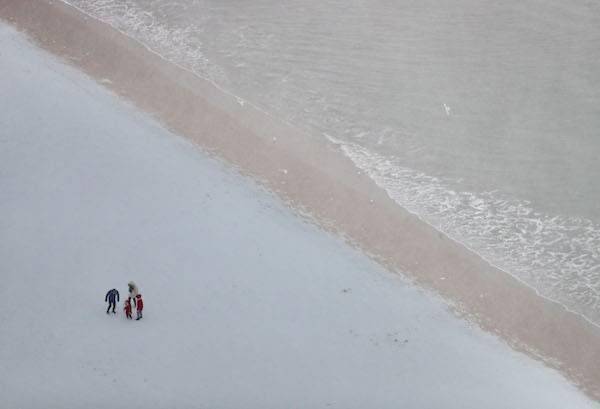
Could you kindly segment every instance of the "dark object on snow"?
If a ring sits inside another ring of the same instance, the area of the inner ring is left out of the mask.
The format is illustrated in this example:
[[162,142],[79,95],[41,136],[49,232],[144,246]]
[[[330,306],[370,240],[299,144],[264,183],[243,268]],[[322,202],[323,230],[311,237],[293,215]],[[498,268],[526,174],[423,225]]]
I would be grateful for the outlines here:
[[136,320],[138,320],[142,318],[143,302],[141,294],[137,294],[135,298],[137,312],[137,316]]
[[116,304],[119,300],[119,293],[116,289],[112,289],[107,292],[107,293],[105,297],[105,302],[109,302],[109,304],[106,313],[108,314],[112,306],[112,311],[115,315],[116,314],[115,307],[116,309]]

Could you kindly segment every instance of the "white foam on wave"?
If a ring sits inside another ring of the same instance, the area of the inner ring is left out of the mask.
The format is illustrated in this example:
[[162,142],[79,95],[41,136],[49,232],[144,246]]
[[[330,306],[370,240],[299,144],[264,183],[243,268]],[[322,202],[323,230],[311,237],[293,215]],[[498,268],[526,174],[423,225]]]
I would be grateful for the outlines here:
[[201,18],[197,24],[187,25],[183,27],[169,26],[163,23],[155,16],[155,12],[141,8],[136,2],[129,0],[121,0],[117,2],[113,0],[61,0],[65,3],[81,11],[86,14],[107,24],[126,35],[136,40],[165,59],[195,73],[212,82],[222,82],[225,78],[223,71],[216,65],[211,63],[204,54],[200,34],[204,30]]
[[326,135],[328,139],[340,146],[342,150],[355,164],[369,175],[393,200],[448,236],[476,252],[493,265],[507,272],[536,291],[539,295],[559,303],[571,311],[579,314],[595,325],[600,325],[600,226],[587,219],[545,214],[533,209],[529,202],[505,197],[497,190],[480,193],[453,190],[439,179],[402,166],[398,161],[375,153],[357,144],[341,141]]

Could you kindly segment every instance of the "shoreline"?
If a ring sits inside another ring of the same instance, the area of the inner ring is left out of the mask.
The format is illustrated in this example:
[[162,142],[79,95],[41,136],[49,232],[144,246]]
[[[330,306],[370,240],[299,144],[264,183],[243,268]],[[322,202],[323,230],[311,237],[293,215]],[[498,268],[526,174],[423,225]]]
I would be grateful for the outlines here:
[[42,47],[77,67],[117,94],[155,117],[170,130],[181,135],[255,179],[325,229],[336,233],[390,270],[403,273],[417,284],[433,290],[455,305],[456,312],[469,318],[486,330],[500,336],[516,349],[542,359],[547,365],[559,370],[595,399],[600,399],[600,374],[595,363],[600,362],[600,330],[581,317],[542,297],[510,275],[494,267],[461,244],[448,238],[399,206],[381,189],[333,146],[305,135],[224,93],[212,84],[166,61],[140,44],[102,23],[83,15],[75,8],[59,2],[27,0],[8,0],[0,9],[0,17],[25,32]]

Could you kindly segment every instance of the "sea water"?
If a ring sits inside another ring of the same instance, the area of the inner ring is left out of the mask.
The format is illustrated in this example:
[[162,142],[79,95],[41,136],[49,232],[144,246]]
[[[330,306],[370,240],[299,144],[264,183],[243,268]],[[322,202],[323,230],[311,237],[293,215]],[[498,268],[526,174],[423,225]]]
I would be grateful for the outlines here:
[[314,135],[331,140],[399,204],[545,296],[600,325],[600,75],[600,3],[587,1],[529,0],[489,1],[391,0],[65,0],[69,4],[127,34],[170,61],[192,71],[263,110]]

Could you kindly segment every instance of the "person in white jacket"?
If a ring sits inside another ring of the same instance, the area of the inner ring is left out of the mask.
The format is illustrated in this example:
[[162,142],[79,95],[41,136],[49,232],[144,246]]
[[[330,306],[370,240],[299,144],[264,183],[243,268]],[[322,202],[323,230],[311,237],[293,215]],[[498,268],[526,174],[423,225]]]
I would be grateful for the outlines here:
[[136,297],[139,293],[139,291],[137,285],[132,281],[131,280],[128,284],[129,296],[130,301],[134,302],[135,304]]

